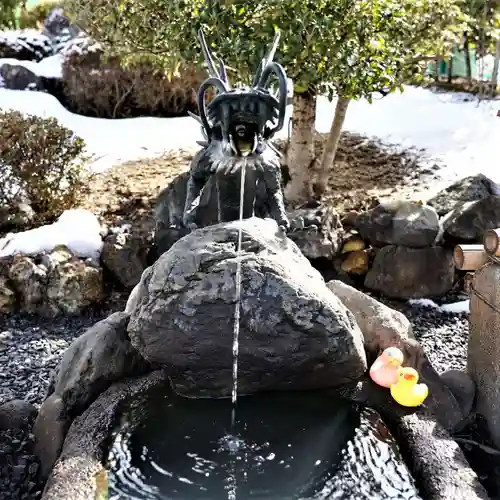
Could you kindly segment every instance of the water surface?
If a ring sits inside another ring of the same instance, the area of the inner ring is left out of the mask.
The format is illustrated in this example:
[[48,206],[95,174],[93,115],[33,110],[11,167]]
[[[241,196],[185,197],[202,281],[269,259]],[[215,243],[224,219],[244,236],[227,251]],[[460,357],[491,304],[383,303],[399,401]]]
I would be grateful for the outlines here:
[[127,404],[114,435],[109,457],[109,500],[269,500],[378,499],[415,499],[419,498],[409,471],[401,458],[395,442],[378,415],[374,411],[362,410],[343,400],[337,400],[318,393],[278,393],[238,398],[236,421],[231,433],[231,400],[185,399],[157,388]]

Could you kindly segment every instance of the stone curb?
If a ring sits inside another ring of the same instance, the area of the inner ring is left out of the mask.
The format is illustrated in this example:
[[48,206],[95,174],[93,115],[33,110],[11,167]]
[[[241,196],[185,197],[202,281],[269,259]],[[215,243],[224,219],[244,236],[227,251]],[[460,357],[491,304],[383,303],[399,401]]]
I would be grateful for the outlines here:
[[[105,392],[79,417],[72,424],[66,438],[61,455],[50,476],[41,500],[90,500],[97,499],[101,489],[100,482],[106,483],[106,471],[102,464],[104,459],[104,449],[114,422],[116,412],[123,401],[160,383],[169,383],[163,371],[155,371],[149,375],[116,383]],[[411,471],[423,498],[433,500],[489,500],[488,496],[457,444],[450,435],[432,416],[416,413],[396,415],[392,412],[379,408],[380,413],[396,439],[402,454]]]
[[130,379],[114,384],[97,399],[81,416],[76,418],[72,424],[66,437],[61,454],[50,475],[42,496],[42,500],[95,500],[100,490],[99,483],[106,478],[106,471],[102,464],[104,459],[104,448],[115,420],[115,415],[120,405],[123,401],[160,383],[169,383],[161,369],[141,378]]
[[489,495],[480,483],[476,474],[471,468],[457,443],[443,427],[430,417],[416,413],[411,415],[407,415],[392,422],[385,420],[397,442],[404,459],[410,469],[422,496],[427,500],[489,500]]

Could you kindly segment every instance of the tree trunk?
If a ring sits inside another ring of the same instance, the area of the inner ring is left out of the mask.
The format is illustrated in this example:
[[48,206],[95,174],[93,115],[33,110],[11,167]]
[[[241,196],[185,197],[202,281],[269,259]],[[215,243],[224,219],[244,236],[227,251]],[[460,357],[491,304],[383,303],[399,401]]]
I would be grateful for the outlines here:
[[453,59],[454,58],[450,57],[448,63],[448,76],[447,80],[450,85],[452,83],[453,75]]
[[439,69],[440,63],[440,59],[436,59],[435,62],[435,71],[434,78],[437,83],[439,81],[440,67]]
[[497,92],[498,80],[498,73],[500,66],[500,37],[496,42],[496,49],[494,62],[493,66],[493,70],[491,84],[493,96],[495,96]]
[[324,193],[326,189],[330,170],[333,166],[339,143],[340,137],[350,99],[339,95],[335,109],[335,113],[329,135],[325,144],[321,161],[319,172],[318,183],[316,187],[316,192],[320,195]]
[[292,130],[290,143],[288,146],[287,163],[291,179],[287,185],[285,191],[287,201],[295,205],[301,204],[309,201],[312,197],[312,180],[311,169],[315,160],[314,143],[316,104],[316,94],[312,92],[307,92],[303,93],[294,93],[293,100]]
[[472,72],[470,55],[469,42],[468,34],[466,32],[464,42],[464,49],[466,68],[466,76],[468,84],[471,85],[472,81]]

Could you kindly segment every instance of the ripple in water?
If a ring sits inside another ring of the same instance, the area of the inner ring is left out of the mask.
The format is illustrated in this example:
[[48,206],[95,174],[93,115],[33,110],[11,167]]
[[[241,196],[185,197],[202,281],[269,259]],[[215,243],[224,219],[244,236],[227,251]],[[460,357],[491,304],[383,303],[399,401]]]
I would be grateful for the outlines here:
[[239,398],[237,419],[231,434],[231,400],[196,400],[186,399],[155,389],[126,407],[115,433],[108,459],[109,479],[109,500],[314,500],[341,499],[373,500],[396,499],[419,499],[413,480],[399,453],[396,444],[377,413],[367,410],[360,411],[349,403],[318,394],[304,393],[271,394]]

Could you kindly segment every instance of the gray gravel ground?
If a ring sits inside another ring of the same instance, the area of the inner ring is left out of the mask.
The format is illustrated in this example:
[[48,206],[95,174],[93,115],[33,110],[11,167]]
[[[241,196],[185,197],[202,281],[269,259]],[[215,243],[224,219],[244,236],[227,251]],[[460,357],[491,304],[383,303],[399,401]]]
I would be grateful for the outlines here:
[[[44,399],[52,372],[57,366],[66,347],[89,326],[104,316],[110,310],[74,318],[62,318],[55,321],[16,315],[0,317],[0,404],[14,398],[24,399],[38,406]],[[390,305],[404,312],[412,323],[416,337],[424,346],[434,366],[441,372],[451,368],[463,369],[465,366],[468,326],[466,315],[445,314],[433,309],[391,303]],[[34,500],[40,498],[42,486],[35,481],[38,465],[33,453],[33,436],[25,432],[0,431],[0,500]]]
[[[0,404],[13,399],[23,399],[38,407],[45,397],[52,372],[57,367],[65,348],[88,327],[103,317],[104,313],[100,312],[72,318],[62,318],[55,320],[48,320],[21,315],[0,316]],[[41,497],[42,485],[37,481],[38,463],[33,453],[33,435],[27,431],[0,430],[0,500],[35,500]]]
[[452,369],[466,370],[467,347],[469,327],[468,322],[468,314],[464,313],[456,314],[445,313],[433,308],[404,304],[396,305],[392,302],[391,306],[401,311],[410,320],[415,337],[423,346],[432,364],[439,373]]
[[63,353],[70,343],[83,332],[85,328],[95,322],[95,317],[89,316],[70,319],[66,318],[53,321],[17,316],[0,317],[0,404],[11,399],[23,399],[37,406],[43,401],[50,380],[51,372],[56,369]]

